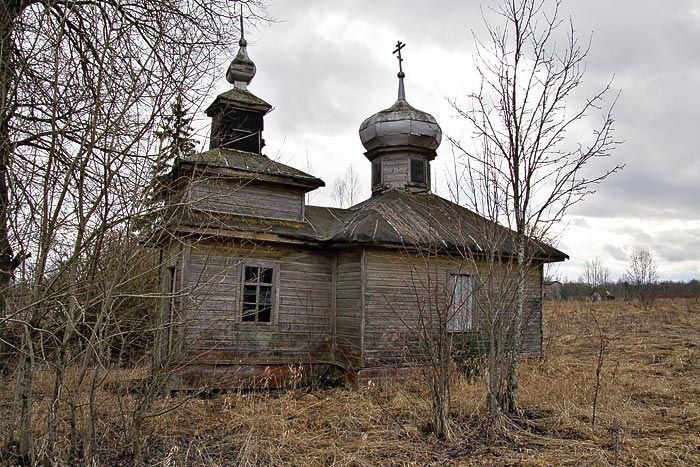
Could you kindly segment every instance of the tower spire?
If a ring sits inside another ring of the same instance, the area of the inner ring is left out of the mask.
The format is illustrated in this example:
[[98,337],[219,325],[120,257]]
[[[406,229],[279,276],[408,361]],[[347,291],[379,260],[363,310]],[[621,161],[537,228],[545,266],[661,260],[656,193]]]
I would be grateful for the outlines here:
[[242,11],[242,5],[241,7],[241,11],[239,16],[240,22],[240,34],[241,36],[239,42],[239,46],[242,47],[247,47],[247,41],[245,40],[244,33],[244,25]]
[[243,15],[241,6],[240,21],[240,29],[239,50],[236,56],[231,63],[228,69],[226,76],[227,81],[234,85],[234,87],[242,90],[246,90],[247,86],[252,80],[256,73],[256,67],[254,63],[249,57],[247,53],[247,42],[244,36],[244,28]]
[[403,59],[401,54],[401,50],[405,47],[406,44],[401,42],[402,41],[397,41],[396,48],[393,52],[393,54],[397,54],[397,57],[399,65],[399,71],[397,75],[399,79],[398,100],[401,101],[406,101],[405,94],[404,80],[405,74],[402,69],[402,63]]

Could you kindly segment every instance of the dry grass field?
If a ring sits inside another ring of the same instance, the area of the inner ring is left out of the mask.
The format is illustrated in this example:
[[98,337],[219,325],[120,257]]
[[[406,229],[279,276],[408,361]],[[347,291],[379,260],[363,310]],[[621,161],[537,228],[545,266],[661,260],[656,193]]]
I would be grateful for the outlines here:
[[[482,378],[461,379],[453,384],[453,440],[437,440],[429,433],[427,405],[423,391],[418,384],[373,384],[355,389],[293,390],[277,393],[224,394],[208,399],[163,398],[157,402],[164,410],[181,401],[183,405],[147,421],[144,457],[149,465],[331,465],[354,466],[395,465],[700,465],[700,300],[659,301],[652,310],[645,311],[626,303],[551,302],[546,304],[545,358],[524,363],[521,390],[522,419],[515,420],[507,435],[491,441],[484,436],[484,390]],[[129,448],[123,436],[123,422],[108,391],[103,392],[101,406],[105,413],[100,426],[101,463],[108,465],[130,465]],[[601,369],[596,426],[592,429],[591,422],[600,337],[597,321],[607,344]],[[39,443],[45,424],[45,404],[40,404],[35,420]],[[50,382],[38,378],[35,395],[40,399],[50,394]],[[3,386],[5,402],[10,395],[8,385]],[[114,410],[113,421],[106,415]]]

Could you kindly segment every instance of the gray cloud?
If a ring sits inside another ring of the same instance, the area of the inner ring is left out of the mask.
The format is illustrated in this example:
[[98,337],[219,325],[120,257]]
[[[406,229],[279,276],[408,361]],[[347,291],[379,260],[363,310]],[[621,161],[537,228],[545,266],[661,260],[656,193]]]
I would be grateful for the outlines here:
[[603,246],[603,251],[610,257],[615,260],[620,261],[627,261],[629,258],[629,253],[625,249],[618,245],[608,244]]
[[[460,98],[473,89],[469,76],[473,43],[471,31],[484,38],[480,3],[455,0],[424,2],[357,0],[349,3],[309,0],[272,4],[269,12],[281,22],[251,32],[249,53],[258,66],[258,74],[250,89],[277,107],[266,119],[267,146],[297,153],[309,149],[311,162],[328,184],[352,161],[366,177],[368,172],[356,130],[364,118],[392,103],[396,90],[396,63],[389,52],[397,38],[407,43],[406,58],[408,97],[414,105],[435,115],[444,127],[458,134],[462,125],[441,97]],[[628,249],[639,244],[652,248],[663,262],[683,263],[688,271],[700,271],[700,258],[690,265],[687,258],[700,249],[697,230],[689,228],[675,233],[662,227],[672,220],[689,223],[700,219],[700,152],[697,140],[700,133],[700,56],[696,50],[700,40],[700,5],[697,0],[675,0],[671,2],[590,0],[586,2],[565,1],[563,13],[571,16],[581,40],[586,43],[592,32],[592,43],[584,83],[577,98],[579,103],[607,84],[614,75],[612,98],[622,90],[614,112],[616,136],[624,141],[611,158],[592,165],[590,170],[599,172],[615,163],[626,163],[626,168],[597,187],[597,193],[570,213],[599,220],[631,218],[643,220],[655,229],[622,229],[596,232],[590,225],[572,222],[569,229],[584,229],[599,241],[599,253],[625,262]],[[441,161],[450,157],[450,147],[445,141],[439,151]],[[328,24],[324,34],[318,33],[319,22],[337,18]],[[484,11],[498,4],[499,0],[482,0]],[[571,132],[572,141],[583,141],[585,133]],[[572,255],[588,257],[590,252],[569,251]],[[354,31],[351,25],[364,25]]]
[[654,238],[651,249],[658,255],[660,260],[671,262],[696,261],[700,258],[700,229],[690,229],[686,230],[673,230],[665,232],[661,236]]

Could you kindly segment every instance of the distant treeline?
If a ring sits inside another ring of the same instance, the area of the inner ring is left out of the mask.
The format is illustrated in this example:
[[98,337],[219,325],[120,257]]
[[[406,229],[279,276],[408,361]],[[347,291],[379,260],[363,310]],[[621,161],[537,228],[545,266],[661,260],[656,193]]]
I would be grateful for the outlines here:
[[[607,298],[612,299],[632,300],[638,296],[638,290],[637,286],[625,281],[619,281],[615,283],[610,283],[595,287],[582,282],[565,282],[561,284],[561,299],[571,299],[590,298],[597,291],[603,300]],[[645,285],[655,298],[700,298],[700,280],[693,279],[687,282],[661,281],[654,284]]]

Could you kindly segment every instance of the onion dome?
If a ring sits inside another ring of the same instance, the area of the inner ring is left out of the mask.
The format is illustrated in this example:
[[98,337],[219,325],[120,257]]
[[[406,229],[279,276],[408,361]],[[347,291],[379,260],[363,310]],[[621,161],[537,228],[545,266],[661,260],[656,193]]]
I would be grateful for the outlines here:
[[399,62],[399,77],[398,99],[392,106],[369,117],[360,125],[359,134],[362,143],[366,150],[364,155],[372,163],[371,182],[372,196],[377,196],[395,189],[417,193],[430,191],[431,181],[431,161],[435,159],[442,134],[440,126],[432,115],[414,108],[406,101],[401,51],[405,44],[398,40],[395,51]]
[[440,145],[442,132],[436,120],[432,115],[414,108],[407,101],[399,99],[392,106],[373,115],[365,120],[361,125],[359,130],[361,142],[368,152],[376,149],[400,146],[412,146],[435,150]]
[[392,106],[369,117],[361,125],[359,131],[361,141],[367,152],[382,148],[387,148],[401,146],[409,146],[434,150],[440,145],[442,133],[441,129],[434,117],[428,113],[414,108],[405,99],[404,79],[405,75],[401,70],[398,74],[399,83],[398,99]]
[[256,67],[254,63],[249,57],[247,53],[247,42],[244,37],[243,17],[241,13],[240,20],[240,25],[241,37],[239,41],[239,50],[236,56],[231,63],[228,69],[226,76],[227,81],[232,84],[237,88],[245,90],[252,80],[256,73]]

